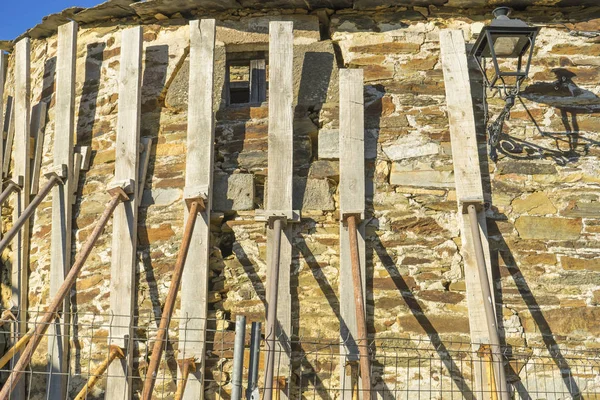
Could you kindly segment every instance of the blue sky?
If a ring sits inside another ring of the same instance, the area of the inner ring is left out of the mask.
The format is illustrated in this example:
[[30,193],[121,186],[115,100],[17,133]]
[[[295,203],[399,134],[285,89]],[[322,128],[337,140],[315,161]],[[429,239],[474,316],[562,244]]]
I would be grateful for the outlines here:
[[0,0],[0,15],[2,15],[2,21],[0,24],[0,40],[12,40],[28,29],[41,22],[42,18],[47,15],[61,11],[66,8],[73,6],[86,7],[90,7],[104,2],[104,0]]

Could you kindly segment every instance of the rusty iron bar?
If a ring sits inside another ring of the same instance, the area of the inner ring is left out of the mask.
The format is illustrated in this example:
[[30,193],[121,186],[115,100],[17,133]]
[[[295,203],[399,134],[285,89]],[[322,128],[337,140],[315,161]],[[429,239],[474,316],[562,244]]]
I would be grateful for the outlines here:
[[83,400],[87,398],[88,393],[90,389],[94,387],[101,378],[112,362],[116,359],[124,359],[125,355],[123,349],[115,345],[109,345],[109,354],[105,360],[95,369],[92,375],[89,379],[86,384],[74,399],[75,400]]
[[183,396],[188,379],[191,372],[196,372],[196,359],[192,357],[192,358],[185,359],[177,361],[182,371],[182,377],[178,384],[176,392],[173,400],[182,400]]
[[169,324],[173,312],[183,273],[198,213],[204,208],[204,203],[200,199],[189,202],[189,216],[184,231],[181,248],[177,258],[170,288],[166,299],[161,318],[145,380],[141,400],[150,400],[154,386],[157,372],[158,371],[163,349],[164,342],[165,342]]
[[49,179],[46,184],[38,194],[23,211],[13,226],[5,235],[0,242],[0,255],[33,214],[39,205],[50,192],[55,185],[62,182],[61,178],[58,175],[54,174]]
[[346,220],[348,229],[350,247],[352,270],[352,275],[354,290],[354,298],[356,314],[357,330],[358,338],[356,338],[356,343],[359,348],[360,362],[360,373],[362,384],[362,390],[365,394],[364,398],[371,398],[371,379],[367,331],[366,322],[366,316],[361,275],[360,261],[357,234],[357,216],[353,214],[347,216]]
[[265,335],[266,353],[265,378],[265,383],[264,400],[272,400],[273,396],[274,382],[274,371],[276,354],[275,349],[277,337],[277,306],[281,247],[281,239],[284,219],[280,218],[273,218],[271,222],[274,233],[274,245],[272,261],[270,267],[269,285],[267,309],[267,315]]
[[37,347],[40,343],[46,331],[54,319],[56,319],[64,300],[69,293],[72,286],[75,282],[80,272],[109,219],[120,202],[128,200],[128,197],[123,190],[117,190],[112,195],[112,199],[107,205],[103,213],[95,225],[95,227],[90,236],[82,248],[76,260],[58,291],[39,322],[37,323],[32,337],[12,371],[6,383],[2,388],[0,392],[0,400],[7,400],[18,382],[24,373]]
[[12,181],[9,181],[7,186],[4,190],[0,195],[0,204],[4,203],[9,196],[13,191],[16,191],[21,189],[19,185],[11,180]]
[[470,204],[467,208],[470,222],[470,226],[478,269],[478,273],[483,297],[483,302],[490,344],[490,354],[492,358],[492,365],[495,376],[495,390],[491,393],[496,396],[499,388],[500,394],[499,398],[503,400],[509,400],[509,396],[500,345],[499,333],[498,332],[493,300],[485,259],[482,241],[480,233],[476,205]]

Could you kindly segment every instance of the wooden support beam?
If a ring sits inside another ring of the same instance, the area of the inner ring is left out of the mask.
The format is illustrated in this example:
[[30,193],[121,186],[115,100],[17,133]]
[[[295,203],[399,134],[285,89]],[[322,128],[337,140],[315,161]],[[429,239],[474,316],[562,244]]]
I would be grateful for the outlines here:
[[109,344],[125,349],[126,358],[109,366],[106,394],[106,400],[125,400],[130,398],[132,393],[131,380],[133,365],[133,318],[136,289],[135,280],[136,265],[138,186],[140,150],[141,86],[142,60],[142,27],[128,28],[122,32],[119,84],[119,96],[116,144],[115,183],[124,183],[130,197],[128,201],[120,204],[115,211],[113,222],[113,231],[110,294],[110,313],[114,315],[111,321],[109,340]]
[[[292,219],[293,136],[293,22],[272,21],[269,27],[269,114],[268,137],[268,171],[266,216],[270,219],[267,229],[267,262],[268,268],[267,279],[269,283],[274,274],[274,268],[278,269],[278,292],[276,304],[267,304],[268,308],[277,307],[276,321],[267,321],[265,335],[266,339],[275,335],[276,347],[266,355],[266,362],[269,366],[269,357],[274,357],[273,376],[266,376],[265,387],[265,399],[272,397],[273,382],[280,377],[288,377],[290,370],[290,352],[289,343],[292,335],[290,278],[292,255],[292,225],[286,222]],[[283,215],[284,220],[279,248],[276,248],[278,233],[272,218],[279,218]],[[287,394],[282,392],[280,397],[287,400]],[[276,262],[277,254],[279,259],[278,266]],[[268,327],[274,327],[274,332]]]
[[[29,157],[30,151],[30,38],[23,38],[16,44],[15,57],[15,91],[14,136],[15,145],[13,178],[22,179],[24,190],[18,191],[14,197],[13,212],[13,221],[17,221],[21,214],[29,204],[30,196],[28,188],[30,187],[30,161]],[[15,235],[12,244],[12,304],[17,310],[18,329],[14,339],[26,334],[27,330],[29,249],[30,227],[28,223]],[[25,395],[25,384],[23,380],[12,390],[11,399],[22,399]],[[13,359],[16,360],[20,357],[18,353]]]
[[[350,390],[353,386],[352,376],[344,373],[347,364],[358,362],[360,354],[360,346],[366,346],[365,338],[360,337],[355,302],[355,294],[352,271],[352,253],[350,243],[350,233],[347,225],[344,220],[345,216],[356,215],[361,219],[358,229],[357,236],[361,280],[362,284],[363,304],[366,304],[366,270],[364,213],[365,209],[365,147],[363,77],[363,71],[359,69],[341,69],[339,81],[340,95],[340,133],[339,137],[340,161],[340,210],[342,218],[340,218],[340,276],[339,280],[341,325],[340,332],[342,343],[341,347],[340,374],[343,399],[352,399],[354,391]],[[358,381],[359,389],[363,391],[362,382]]]
[[[214,149],[214,117],[213,106],[215,31],[215,20],[190,21],[190,63],[186,168],[184,196],[205,194],[205,209],[199,214],[194,226],[194,239],[190,245],[184,271],[181,292],[181,312],[178,359],[195,359],[199,365],[194,371],[190,370],[184,393],[182,398],[186,400],[204,398],[204,370],[206,323],[208,311],[208,294],[210,243],[210,214],[212,206],[212,193]],[[179,368],[178,379],[183,379],[186,372]],[[189,210],[185,207],[184,222],[189,218]]]
[[[492,299],[486,299],[483,295],[474,245],[474,239],[464,207],[465,203],[478,203],[483,206],[484,199],[477,142],[475,121],[468,70],[468,63],[463,35],[461,30],[441,30],[440,40],[442,67],[444,76],[449,123],[458,206],[458,215],[461,232],[461,253],[463,257],[471,340],[474,345],[474,351],[479,350],[479,344],[489,344],[491,339],[487,323],[484,302],[491,301],[495,306],[494,295],[494,286],[492,280],[488,282]],[[492,276],[485,212],[482,206],[478,208],[477,217],[488,276]],[[490,384],[483,368],[475,368],[475,390],[485,392],[485,398],[490,399]],[[506,382],[504,382],[504,392],[506,388]]]
[[[53,163],[54,167],[66,166],[66,174],[62,178],[64,184],[55,186],[52,193],[52,220],[50,274],[50,298],[55,296],[71,266],[72,206],[72,188],[74,133],[75,84],[78,25],[74,21],[59,27],[58,34],[58,42],[56,76],[55,134],[54,141],[54,158]],[[49,353],[47,398],[65,399],[68,378],[69,330],[68,312],[70,303],[68,296],[63,302],[61,318],[55,320],[49,328]]]

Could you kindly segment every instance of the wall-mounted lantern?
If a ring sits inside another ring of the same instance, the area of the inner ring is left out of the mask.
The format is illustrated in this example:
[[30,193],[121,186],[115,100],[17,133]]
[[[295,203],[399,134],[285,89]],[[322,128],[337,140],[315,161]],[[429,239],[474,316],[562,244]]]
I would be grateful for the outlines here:
[[[490,24],[482,29],[470,53],[475,59],[483,75],[486,86],[492,89],[497,89],[506,102],[504,109],[496,120],[488,126],[488,139],[490,146],[490,157],[494,162],[497,158],[497,146],[504,121],[509,117],[509,113],[519,92],[522,81],[527,78],[529,71],[536,37],[540,29],[539,27],[531,27],[526,23],[517,19],[508,18],[511,9],[507,7],[499,7],[493,11],[494,19]],[[493,68],[488,72],[487,63],[490,59]]]

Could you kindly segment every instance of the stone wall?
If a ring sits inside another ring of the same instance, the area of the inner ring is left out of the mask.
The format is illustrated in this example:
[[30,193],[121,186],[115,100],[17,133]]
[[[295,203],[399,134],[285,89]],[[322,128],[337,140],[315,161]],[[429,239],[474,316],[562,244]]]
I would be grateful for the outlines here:
[[[338,163],[337,158],[338,99],[337,80],[340,66],[365,69],[367,247],[369,332],[376,338],[470,340],[452,162],[438,39],[440,28],[461,29],[469,43],[489,20],[489,11],[428,7],[373,10],[270,11],[236,10],[208,16],[217,18],[215,206],[212,229],[210,317],[229,321],[242,313],[252,320],[264,319],[266,260],[265,225],[254,220],[255,210],[263,207],[267,170],[267,106],[227,106],[223,95],[226,53],[268,49],[268,20],[294,20],[294,68],[296,99],[294,127],[294,207],[302,210],[302,222],[295,225],[292,288],[294,334],[301,338],[336,338],[339,331]],[[497,163],[488,162],[484,135],[481,78],[473,65],[473,96],[477,114],[488,223],[499,306],[503,314],[503,329],[507,344],[522,346],[550,346],[556,344],[581,348],[598,348],[600,311],[599,210],[600,58],[600,9],[530,7],[514,15],[542,27],[522,101],[518,101],[504,130],[503,150]],[[181,241],[186,140],[188,21],[176,13],[144,25],[144,54],[142,135],[154,139],[140,215],[138,256],[138,336],[152,339]],[[117,87],[121,30],[139,21],[125,20],[83,25],[79,31],[77,74],[77,143],[93,147],[91,168],[81,176],[75,209],[74,240],[78,251],[110,197],[104,192],[114,173],[114,146],[118,101]],[[86,374],[89,359],[95,362],[105,357],[107,329],[101,326],[91,329],[109,310],[110,234],[103,235],[89,259],[71,299],[81,325],[72,341],[72,372]],[[32,41],[32,101],[49,103],[42,169],[51,166],[54,125],[54,72],[57,42],[56,35]],[[32,224],[30,308],[41,309],[48,300],[50,217],[51,199],[39,206]],[[496,95],[488,93],[489,115],[494,118],[504,104]],[[145,367],[146,341],[139,341],[141,374]],[[76,392],[84,378],[76,375],[70,380],[70,392]],[[10,293],[5,273],[2,293],[5,307]],[[34,368],[43,370],[44,354],[35,359]],[[12,95],[12,76],[10,68],[6,96]],[[164,389],[173,390],[172,380]]]

